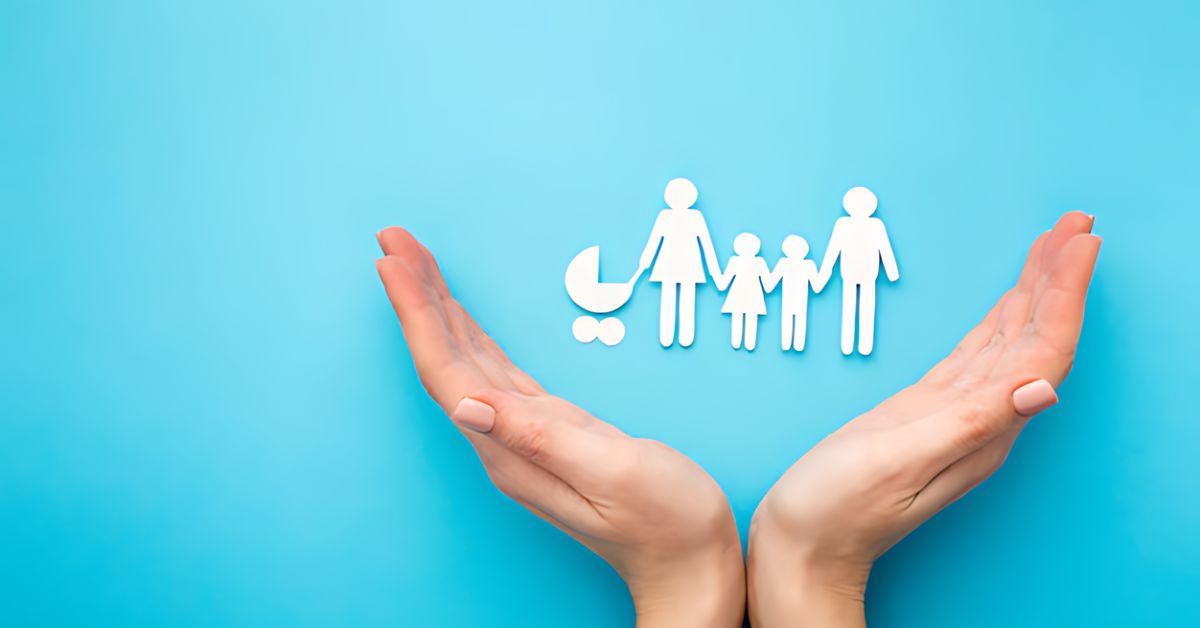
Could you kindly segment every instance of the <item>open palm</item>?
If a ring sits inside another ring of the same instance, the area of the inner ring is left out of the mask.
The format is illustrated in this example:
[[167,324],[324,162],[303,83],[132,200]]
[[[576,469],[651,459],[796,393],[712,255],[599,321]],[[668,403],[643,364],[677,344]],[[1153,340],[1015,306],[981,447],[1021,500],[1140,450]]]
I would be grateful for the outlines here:
[[804,455],[781,477],[760,504],[752,525],[749,552],[751,618],[759,625],[792,625],[804,612],[823,625],[861,624],[861,603],[871,565],[880,555],[924,521],[983,481],[1002,464],[1029,416],[1057,400],[1053,392],[1070,370],[1081,328],[1087,290],[1101,241],[1091,233],[1093,217],[1072,211],[1033,243],[1019,279],[950,355],[917,382],[836,431]]
[[454,420],[475,449],[491,480],[502,492],[602,556],[624,577],[633,595],[640,625],[730,626],[739,623],[744,607],[744,580],[741,547],[729,504],[715,481],[688,457],[656,441],[634,438],[572,404],[545,392],[533,379],[514,365],[451,295],[432,256],[413,236],[401,228],[388,228],[378,235],[385,256],[377,262],[377,269],[401,323],[417,372],[428,393]]

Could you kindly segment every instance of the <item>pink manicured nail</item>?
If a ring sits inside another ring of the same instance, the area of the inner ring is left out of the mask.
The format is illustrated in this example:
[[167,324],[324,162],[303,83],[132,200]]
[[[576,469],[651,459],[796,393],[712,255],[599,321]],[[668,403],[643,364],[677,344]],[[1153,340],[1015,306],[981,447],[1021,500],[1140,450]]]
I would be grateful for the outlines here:
[[1029,417],[1035,415],[1056,404],[1059,399],[1052,385],[1044,379],[1039,379],[1024,385],[1013,392],[1012,397],[1015,410],[1020,415]]
[[452,421],[461,426],[474,431],[484,433],[488,432],[494,427],[496,411],[490,406],[477,400],[469,398],[463,398],[450,416]]

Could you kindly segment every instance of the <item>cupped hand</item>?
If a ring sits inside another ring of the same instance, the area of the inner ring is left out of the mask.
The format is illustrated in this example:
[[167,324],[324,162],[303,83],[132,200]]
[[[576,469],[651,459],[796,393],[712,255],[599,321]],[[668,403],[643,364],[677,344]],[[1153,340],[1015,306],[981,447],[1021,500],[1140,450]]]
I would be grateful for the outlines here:
[[609,562],[623,576],[632,594],[640,626],[739,626],[745,607],[744,572],[740,542],[729,503],[715,481],[691,459],[656,441],[631,437],[564,400],[546,393],[530,376],[518,369],[451,295],[431,254],[403,228],[388,228],[377,235],[385,256],[377,262],[377,269],[402,326],[417,372],[428,393],[449,415],[474,448],[492,481],[503,493],[573,537]]
[[952,352],[920,381],[843,426],[795,462],[765,496],[753,518],[749,542],[748,575],[750,614],[755,626],[863,626],[863,599],[870,569],[878,557],[916,527],[987,478],[1002,464],[1029,417],[1058,401],[1055,390],[1070,370],[1081,329],[1086,295],[1101,241],[1091,233],[1094,218],[1072,211],[1033,243],[1018,281]]

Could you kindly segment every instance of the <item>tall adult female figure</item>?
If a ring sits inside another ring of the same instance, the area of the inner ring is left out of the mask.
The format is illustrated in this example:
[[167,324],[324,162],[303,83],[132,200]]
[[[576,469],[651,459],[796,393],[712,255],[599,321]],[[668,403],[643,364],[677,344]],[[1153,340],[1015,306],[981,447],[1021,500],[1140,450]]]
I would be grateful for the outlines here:
[[671,346],[675,339],[678,320],[678,341],[681,346],[690,346],[694,340],[695,320],[695,294],[697,284],[706,283],[708,274],[720,278],[721,271],[706,223],[700,211],[691,208],[699,195],[692,182],[683,178],[675,178],[668,183],[663,197],[669,208],[660,212],[639,262],[638,276],[653,265],[650,281],[661,283],[660,342],[665,348]]

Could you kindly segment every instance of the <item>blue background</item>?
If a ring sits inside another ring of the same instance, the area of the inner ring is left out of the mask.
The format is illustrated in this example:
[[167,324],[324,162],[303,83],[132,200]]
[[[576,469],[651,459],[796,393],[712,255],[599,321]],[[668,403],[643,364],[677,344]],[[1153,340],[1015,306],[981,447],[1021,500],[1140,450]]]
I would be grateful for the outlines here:
[[[204,2],[0,2],[0,580],[0,625],[607,626],[628,624],[632,610],[621,582],[603,562],[495,492],[464,441],[423,393],[373,267],[378,228],[405,224],[436,253],[456,294],[517,361],[548,387],[634,434],[662,439],[698,460],[726,489],[743,532],[760,496],[795,458],[836,427],[918,377],[952,346],[1014,279],[1027,244],[1067,208],[1094,212],[1104,243],[1076,365],[1059,406],[1033,421],[999,474],[901,543],[878,564],[867,599],[875,626],[1193,626],[1200,623],[1200,433],[1196,409],[1196,176],[1200,169],[1199,13],[1185,2],[841,3]],[[630,273],[672,176],[693,178],[722,259],[741,230],[757,232],[772,263],[786,233],[808,236],[819,259],[846,188],[866,184],[877,193],[901,265],[902,281],[881,286],[876,355],[844,359],[837,350],[838,282],[812,302],[809,350],[798,356],[779,352],[775,294],[756,353],[733,352],[712,284],[700,292],[697,345],[663,351],[656,342],[657,287],[644,283],[621,315],[630,333],[617,348],[575,343],[561,273],[576,251],[600,243],[603,274]]]

